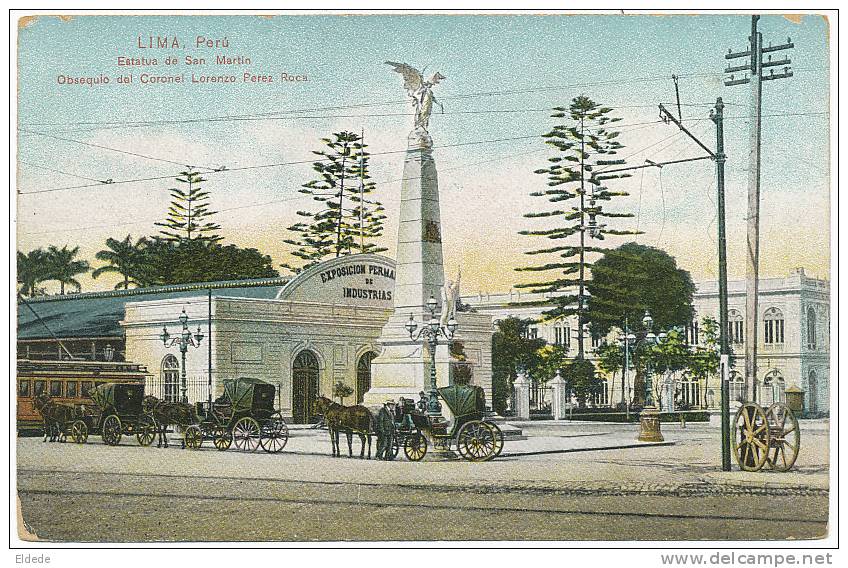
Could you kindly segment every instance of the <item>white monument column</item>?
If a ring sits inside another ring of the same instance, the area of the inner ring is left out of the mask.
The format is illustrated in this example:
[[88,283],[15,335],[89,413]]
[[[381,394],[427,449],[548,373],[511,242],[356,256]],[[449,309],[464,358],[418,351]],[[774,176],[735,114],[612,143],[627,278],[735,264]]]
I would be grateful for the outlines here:
[[[365,405],[377,405],[389,398],[395,399],[400,396],[418,399],[418,392],[430,390],[429,372],[430,358],[426,341],[412,341],[405,326],[412,314],[419,326],[427,322],[431,316],[425,305],[431,296],[440,303],[444,278],[437,171],[432,154],[432,142],[427,132],[411,132],[405,159],[401,191],[400,218],[397,245],[396,276],[393,299],[394,311],[386,324],[378,341],[383,347],[382,353],[372,361],[372,387],[365,396]],[[449,355],[446,342],[442,339],[436,352],[438,386],[448,385]]]
[[513,384],[514,388],[514,398],[515,404],[514,409],[516,420],[530,420],[530,381],[523,371],[518,371],[517,376]]

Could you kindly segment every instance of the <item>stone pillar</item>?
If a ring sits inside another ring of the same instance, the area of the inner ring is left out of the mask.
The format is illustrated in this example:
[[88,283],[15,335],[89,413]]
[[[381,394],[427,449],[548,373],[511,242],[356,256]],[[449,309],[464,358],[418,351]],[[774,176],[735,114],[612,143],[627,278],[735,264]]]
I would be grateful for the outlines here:
[[[401,187],[401,201],[397,245],[396,280],[393,293],[394,309],[378,340],[384,350],[372,363],[372,387],[365,396],[364,403],[369,406],[380,406],[386,398],[409,397],[417,400],[419,391],[430,391],[430,356],[427,344],[411,340],[405,326],[411,314],[420,326],[431,318],[425,305],[431,296],[441,304],[444,279],[438,184],[436,168],[432,153],[432,141],[426,132],[416,131],[409,136]],[[446,386],[449,381],[449,351],[446,343],[442,340],[436,351],[436,366],[438,386]]]
[[553,388],[553,396],[552,411],[554,420],[563,420],[567,417],[568,403],[568,391],[566,387],[566,381],[562,378],[559,370],[558,369],[555,378],[548,383]]
[[514,383],[515,397],[514,395],[515,404],[514,408],[516,419],[521,420],[530,420],[530,381],[524,372],[520,371]]

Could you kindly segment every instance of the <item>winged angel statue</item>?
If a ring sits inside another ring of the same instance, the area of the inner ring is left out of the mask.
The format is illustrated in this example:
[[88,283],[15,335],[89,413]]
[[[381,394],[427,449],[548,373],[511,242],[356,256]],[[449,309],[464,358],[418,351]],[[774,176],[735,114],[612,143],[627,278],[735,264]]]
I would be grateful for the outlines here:
[[432,92],[432,87],[437,84],[446,77],[437,72],[430,79],[425,81],[420,71],[406,64],[386,61],[386,64],[392,66],[395,72],[402,74],[404,81],[404,87],[409,95],[413,100],[413,105],[415,109],[415,117],[414,130],[421,133],[427,133],[430,116],[432,112],[433,104],[437,104],[443,111],[443,107],[435,98]]

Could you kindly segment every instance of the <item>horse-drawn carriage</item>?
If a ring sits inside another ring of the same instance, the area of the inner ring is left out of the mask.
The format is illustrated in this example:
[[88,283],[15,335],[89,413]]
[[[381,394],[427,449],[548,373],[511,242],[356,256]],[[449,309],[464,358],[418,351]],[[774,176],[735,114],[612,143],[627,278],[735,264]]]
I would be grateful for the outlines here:
[[437,389],[439,394],[453,416],[452,424],[443,420],[436,420],[417,408],[415,402],[409,399],[401,398],[395,408],[395,436],[391,452],[396,458],[402,446],[405,455],[411,461],[420,461],[426,454],[430,443],[438,450],[448,450],[455,448],[463,459],[470,461],[488,461],[501,454],[504,443],[504,437],[500,428],[490,420],[485,403],[485,392],[480,386],[462,385],[453,385]]
[[264,451],[271,453],[277,453],[285,447],[288,439],[288,428],[279,411],[274,405],[276,390],[274,385],[258,379],[242,378],[223,380],[224,392],[222,396],[215,400],[210,408],[208,403],[197,403],[196,408],[199,422],[185,428],[184,439],[186,447],[190,449],[200,448],[204,440],[211,440],[216,448],[222,451],[226,450],[234,443],[239,450],[254,451],[261,446]]
[[143,411],[144,385],[129,383],[104,383],[91,390],[89,394],[94,405],[76,405],[74,409],[74,420],[70,422],[68,434],[73,442],[82,444],[87,441],[89,433],[100,433],[105,444],[115,446],[119,444],[123,435],[135,435],[139,444],[143,446],[149,446],[155,438],[156,428],[152,417]]
[[740,468],[744,471],[758,471],[766,466],[777,471],[788,471],[794,464],[800,450],[800,430],[798,422],[793,412],[785,403],[775,402],[766,409],[755,403],[749,402],[742,405],[736,413],[732,438],[733,453]]

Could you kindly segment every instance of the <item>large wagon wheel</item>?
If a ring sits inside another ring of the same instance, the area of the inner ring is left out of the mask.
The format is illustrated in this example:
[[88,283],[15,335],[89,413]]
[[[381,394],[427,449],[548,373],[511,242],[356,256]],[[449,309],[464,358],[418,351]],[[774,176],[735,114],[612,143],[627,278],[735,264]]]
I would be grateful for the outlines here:
[[83,444],[87,442],[88,436],[88,428],[86,424],[83,420],[76,420],[71,424],[70,433],[71,438],[73,442],[79,444]]
[[797,419],[791,409],[785,403],[775,402],[767,409],[766,414],[771,436],[770,445],[765,464],[777,471],[786,472],[795,464],[800,448],[800,429]]
[[460,454],[465,460],[472,461],[486,461],[494,456],[496,449],[496,436],[493,430],[486,424],[477,420],[472,420],[462,426],[457,436],[457,448]]
[[499,456],[503,450],[504,442],[504,435],[502,431],[497,424],[490,422],[485,422],[484,425],[491,429],[493,433],[494,439],[494,452],[485,460],[487,461],[494,458]]
[[233,439],[232,433],[222,426],[216,426],[213,430],[213,442],[215,447],[220,451],[225,451],[231,446]]
[[285,446],[289,436],[288,428],[279,411],[273,413],[269,419],[262,424],[260,435],[260,444],[264,451],[271,453],[279,453]]
[[119,444],[122,436],[122,426],[120,418],[116,415],[112,414],[107,416],[103,423],[102,430],[102,439],[107,445],[116,446]]
[[405,436],[404,443],[404,453],[408,460],[418,462],[427,454],[428,443],[424,435],[419,431],[417,430]]
[[138,428],[136,435],[137,440],[140,445],[146,447],[151,445],[156,436],[156,428],[151,419],[147,418],[142,420],[142,421]]
[[760,470],[766,462],[769,450],[770,436],[767,417],[762,407],[753,403],[746,403],[737,411],[734,421],[736,434],[732,439],[734,455],[741,470],[754,472]]
[[184,433],[184,442],[186,449],[195,450],[201,447],[203,440],[203,433],[197,425],[192,425],[187,427]]
[[243,417],[237,421],[233,428],[232,433],[233,441],[238,450],[255,451],[259,446],[261,431],[259,424],[253,417]]

